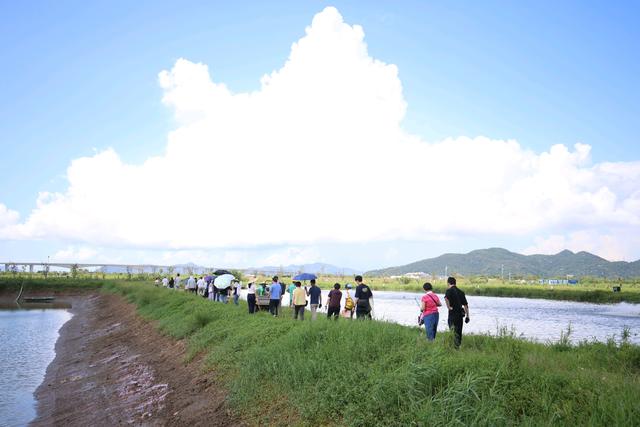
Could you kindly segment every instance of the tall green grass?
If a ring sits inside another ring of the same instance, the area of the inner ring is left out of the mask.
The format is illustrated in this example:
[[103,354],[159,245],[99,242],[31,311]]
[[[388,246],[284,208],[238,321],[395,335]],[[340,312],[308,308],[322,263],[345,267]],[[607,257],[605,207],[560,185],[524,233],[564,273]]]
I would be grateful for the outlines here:
[[156,322],[161,331],[177,339],[187,339],[190,358],[202,354],[202,369],[215,369],[229,391],[229,404],[239,415],[252,424],[296,425],[527,425],[635,425],[640,421],[640,348],[627,342],[588,343],[572,346],[562,343],[545,345],[519,340],[505,330],[499,337],[465,336],[461,350],[453,350],[449,333],[440,333],[434,343],[426,343],[423,330],[377,321],[365,322],[344,320],[293,321],[287,309],[279,319],[264,313],[249,316],[244,303],[239,307],[210,302],[193,295],[137,284],[109,282],[103,290],[120,294],[138,306],[141,315]]
[[18,275],[15,277],[0,277],[0,293],[8,294],[13,293],[18,293],[23,286],[25,296],[30,292],[41,292],[45,291],[54,293],[58,292],[95,290],[101,287],[104,282],[99,280],[74,279],[70,278],[50,278],[46,279],[38,278],[31,278],[25,275]]

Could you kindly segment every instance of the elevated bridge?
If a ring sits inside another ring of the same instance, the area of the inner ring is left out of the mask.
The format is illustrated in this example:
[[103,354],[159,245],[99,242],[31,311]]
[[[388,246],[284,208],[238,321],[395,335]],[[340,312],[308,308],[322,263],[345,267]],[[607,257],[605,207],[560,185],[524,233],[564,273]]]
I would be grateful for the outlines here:
[[[1,262],[0,265],[4,265],[4,271],[9,272],[14,271],[19,272],[28,270],[32,274],[35,269],[48,271],[52,267],[70,269],[90,269],[113,268],[122,269],[126,272],[133,273],[159,273],[161,269],[166,274],[170,269],[177,270],[188,270],[190,266],[176,265],[135,264],[115,264],[93,263],[75,263],[53,262]],[[198,266],[191,267],[194,272],[199,271],[209,271],[209,268]],[[38,269],[35,267],[41,267]]]

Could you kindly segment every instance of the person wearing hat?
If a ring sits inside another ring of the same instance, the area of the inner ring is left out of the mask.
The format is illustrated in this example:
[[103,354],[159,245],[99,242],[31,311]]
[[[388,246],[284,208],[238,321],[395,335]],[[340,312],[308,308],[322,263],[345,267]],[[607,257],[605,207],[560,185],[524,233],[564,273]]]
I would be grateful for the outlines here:
[[355,303],[353,299],[350,294],[350,292],[352,289],[352,285],[347,283],[345,286],[345,298],[344,309],[342,313],[343,317],[352,319],[355,311]]

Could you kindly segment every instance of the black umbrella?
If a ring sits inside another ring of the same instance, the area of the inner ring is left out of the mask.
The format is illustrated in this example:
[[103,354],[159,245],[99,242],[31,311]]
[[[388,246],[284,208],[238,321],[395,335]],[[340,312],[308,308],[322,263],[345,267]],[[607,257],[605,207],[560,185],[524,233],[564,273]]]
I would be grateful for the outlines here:
[[228,271],[223,269],[220,269],[213,272],[213,275],[218,276],[226,274],[233,274]]

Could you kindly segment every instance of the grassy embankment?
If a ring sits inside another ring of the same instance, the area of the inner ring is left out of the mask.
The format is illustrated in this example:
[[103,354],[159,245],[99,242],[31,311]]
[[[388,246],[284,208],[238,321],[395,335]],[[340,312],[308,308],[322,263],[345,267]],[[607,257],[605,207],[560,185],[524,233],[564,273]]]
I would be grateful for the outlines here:
[[[458,281],[459,286],[468,295],[532,298],[600,303],[612,303],[623,302],[640,303],[640,282],[628,281],[621,284],[622,291],[614,293],[611,288],[619,283],[614,281],[610,282],[605,281],[582,283],[575,285],[545,285],[504,281],[497,279],[485,279],[463,278]],[[434,281],[422,279],[365,277],[365,282],[374,290],[422,292],[422,284],[426,281],[430,281],[437,293],[444,293],[447,285],[443,279]],[[318,280],[319,286],[324,289],[329,289],[337,282],[343,284],[348,282],[353,284],[353,277],[341,277],[321,276]],[[257,279],[271,282],[265,276]],[[283,279],[288,283],[290,278]]]
[[187,339],[190,358],[203,353],[204,369],[216,369],[228,389],[231,407],[248,422],[257,424],[304,425],[550,425],[634,425],[640,420],[640,347],[625,342],[587,343],[571,347],[567,341],[545,345],[522,341],[507,333],[497,337],[465,336],[462,350],[451,349],[451,334],[439,334],[435,343],[427,343],[421,330],[389,323],[340,320],[293,322],[288,310],[277,320],[266,314],[248,315],[244,302],[240,307],[212,303],[196,296],[137,283],[107,282],[102,290],[123,295],[137,306],[142,317],[156,321],[161,331],[177,339]]
[[52,293],[78,292],[95,290],[101,287],[105,282],[101,280],[73,279],[71,278],[50,278],[46,279],[38,278],[32,278],[25,275],[17,275],[14,277],[8,276],[0,277],[0,294],[17,296],[22,286],[23,288],[23,295],[38,294],[45,292]]
[[[640,280],[627,279],[621,282],[613,280],[606,281],[601,279],[582,279],[578,285],[540,285],[536,283],[524,283],[490,278],[474,277],[459,278],[458,285],[468,295],[533,298],[600,303],[612,303],[623,302],[640,303]],[[49,273],[48,281],[53,280],[65,286],[73,286],[98,282],[104,280],[150,281],[159,276],[151,274],[111,274],[79,272],[75,278],[66,273]],[[365,282],[375,290],[422,292],[422,285],[425,280],[421,279],[378,277],[365,277]],[[7,282],[13,283],[17,280],[36,280],[44,278],[43,273],[0,273],[0,283]],[[354,284],[352,276],[320,276],[318,283],[324,289],[331,289],[336,282],[343,284],[350,282]],[[442,280],[431,281],[436,292],[443,293],[446,289],[446,283]],[[612,286],[622,285],[622,292],[612,293]],[[259,276],[257,280],[270,282],[270,277]],[[289,283],[292,278],[284,276],[282,281]]]

